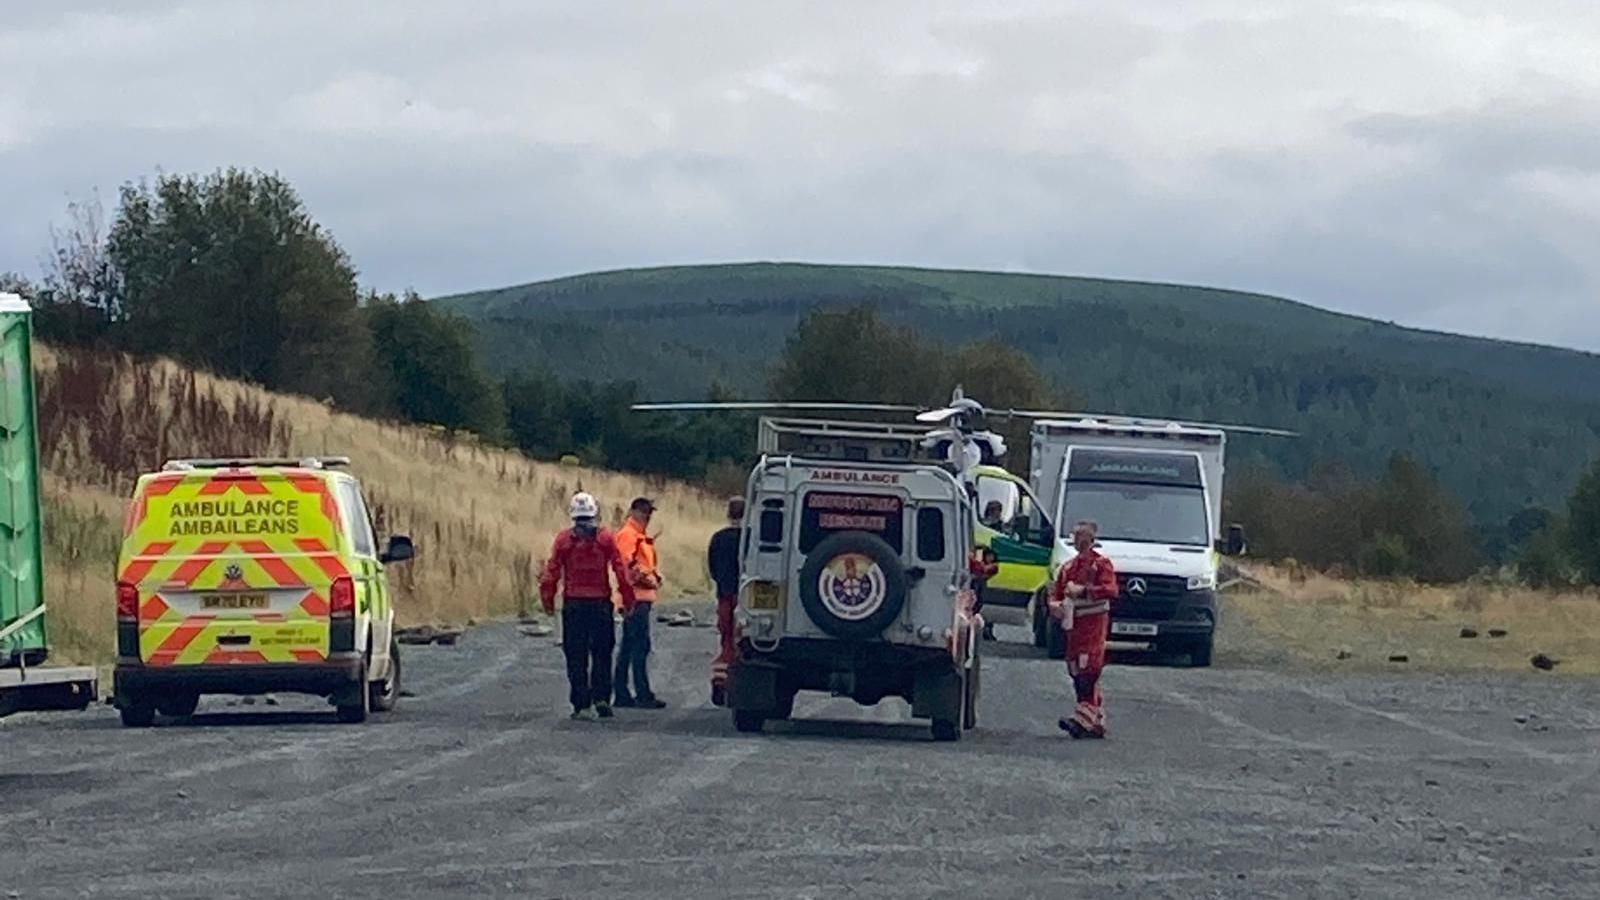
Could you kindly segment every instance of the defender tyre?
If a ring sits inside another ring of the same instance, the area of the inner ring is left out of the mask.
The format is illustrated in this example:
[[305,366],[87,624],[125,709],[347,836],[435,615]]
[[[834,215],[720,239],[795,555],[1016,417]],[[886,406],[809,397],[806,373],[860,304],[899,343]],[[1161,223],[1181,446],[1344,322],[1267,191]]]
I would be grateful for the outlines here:
[[758,711],[739,709],[735,709],[732,714],[735,727],[739,733],[758,733],[762,731],[765,720],[765,716]]
[[963,729],[972,730],[977,724],[977,708],[979,696],[981,679],[981,657],[973,661],[973,667],[969,670],[965,685],[963,701]]
[[780,690],[777,699],[777,705],[771,713],[769,717],[776,720],[789,720],[792,716],[797,692],[793,690]]
[[401,685],[402,665],[398,642],[392,636],[389,649],[390,664],[388,673],[382,681],[372,683],[369,689],[371,694],[370,705],[372,710],[380,712],[391,712],[396,706],[400,695]]
[[1190,667],[1201,668],[1211,667],[1214,642],[1214,636],[1207,637],[1190,645],[1188,651]]
[[808,554],[799,574],[801,600],[808,616],[821,629],[836,638],[847,640],[865,640],[878,637],[900,614],[908,594],[908,579],[897,553],[882,539],[866,532],[845,531],[832,534],[822,540]]

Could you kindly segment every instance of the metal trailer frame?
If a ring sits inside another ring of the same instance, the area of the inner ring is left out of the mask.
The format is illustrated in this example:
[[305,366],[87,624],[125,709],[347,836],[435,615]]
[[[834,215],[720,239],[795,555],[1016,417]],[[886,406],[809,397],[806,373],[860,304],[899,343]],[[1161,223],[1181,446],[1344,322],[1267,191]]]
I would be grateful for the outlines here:
[[15,294],[0,294],[0,716],[24,710],[84,709],[98,697],[96,668],[42,666],[48,654],[42,566],[42,514],[40,506],[38,441],[31,353],[31,307]]

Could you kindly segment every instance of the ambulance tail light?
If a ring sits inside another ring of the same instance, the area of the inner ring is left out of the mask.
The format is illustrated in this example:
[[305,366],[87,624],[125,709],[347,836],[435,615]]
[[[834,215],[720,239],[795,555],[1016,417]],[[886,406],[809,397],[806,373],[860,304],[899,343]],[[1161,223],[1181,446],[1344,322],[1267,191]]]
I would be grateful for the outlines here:
[[353,580],[348,576],[339,576],[333,580],[330,588],[329,597],[330,615],[336,617],[353,617],[355,610],[355,593]]
[[116,615],[119,620],[125,620],[136,621],[138,616],[139,592],[135,585],[125,582],[118,582],[116,586]]

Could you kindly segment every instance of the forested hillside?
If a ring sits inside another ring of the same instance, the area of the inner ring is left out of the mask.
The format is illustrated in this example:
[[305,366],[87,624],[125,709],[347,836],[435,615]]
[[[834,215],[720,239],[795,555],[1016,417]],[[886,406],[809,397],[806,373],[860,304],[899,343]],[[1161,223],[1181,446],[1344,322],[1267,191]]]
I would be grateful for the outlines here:
[[1378,472],[1394,451],[1407,451],[1440,474],[1480,522],[1498,524],[1529,503],[1555,506],[1570,492],[1583,466],[1600,451],[1600,355],[1420,331],[1325,311],[1279,298],[1213,289],[1063,277],[835,266],[752,264],[610,272],[445,298],[440,304],[474,321],[484,363],[498,374],[542,368],[563,379],[635,379],[649,397],[702,397],[713,382],[750,397],[765,393],[769,366],[804,313],[819,306],[869,303],[887,318],[951,342],[993,335],[1029,354],[1047,375],[1071,387],[1088,408],[1281,425],[1303,432],[1298,441],[1238,440],[1234,467],[1266,464],[1298,480],[1320,465],[1343,463],[1365,472]]

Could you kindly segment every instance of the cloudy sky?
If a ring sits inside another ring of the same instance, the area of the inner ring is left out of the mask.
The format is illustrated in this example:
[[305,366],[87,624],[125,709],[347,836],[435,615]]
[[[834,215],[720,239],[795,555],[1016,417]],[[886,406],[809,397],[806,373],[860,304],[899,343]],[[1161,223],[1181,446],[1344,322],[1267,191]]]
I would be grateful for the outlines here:
[[1407,324],[1600,350],[1600,4],[1590,0],[1261,0],[941,3],[847,2],[442,3],[429,0],[310,2],[0,0],[0,269],[32,274],[65,203],[143,176],[235,165],[281,171],[352,255],[367,286],[436,294],[624,266],[761,259],[895,263],[1173,280],[1256,290]]

